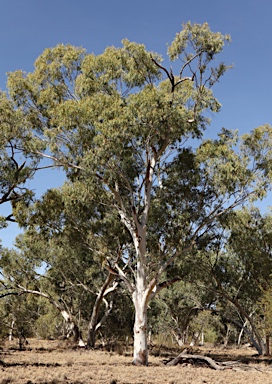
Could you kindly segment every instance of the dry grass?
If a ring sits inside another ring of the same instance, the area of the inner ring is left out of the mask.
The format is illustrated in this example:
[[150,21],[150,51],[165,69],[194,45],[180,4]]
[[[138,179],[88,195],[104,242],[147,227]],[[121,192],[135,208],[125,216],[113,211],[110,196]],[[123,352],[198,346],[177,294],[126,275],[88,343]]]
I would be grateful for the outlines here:
[[46,384],[72,384],[85,384],[89,383],[106,384],[202,384],[225,384],[229,383],[236,384],[272,384],[272,368],[270,359],[253,358],[254,351],[248,350],[231,350],[226,351],[209,349],[196,351],[202,353],[214,357],[218,360],[241,359],[252,369],[245,371],[244,369],[217,371],[205,367],[183,366],[167,367],[163,364],[166,360],[177,355],[179,351],[169,351],[155,350],[157,357],[150,355],[150,367],[136,367],[131,365],[131,355],[124,352],[122,355],[98,350],[92,351],[68,348],[64,342],[30,340],[25,350],[19,351],[16,344],[4,343],[0,352],[0,384]]

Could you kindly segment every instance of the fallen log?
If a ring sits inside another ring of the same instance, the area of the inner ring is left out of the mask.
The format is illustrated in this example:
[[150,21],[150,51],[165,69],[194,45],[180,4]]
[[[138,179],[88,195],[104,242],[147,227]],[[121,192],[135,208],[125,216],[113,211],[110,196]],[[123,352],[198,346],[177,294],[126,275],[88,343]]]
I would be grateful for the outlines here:
[[180,363],[185,363],[186,361],[193,360],[198,360],[202,362],[205,362],[207,365],[216,370],[222,370],[227,369],[226,365],[225,367],[220,365],[212,359],[211,358],[200,355],[192,355],[187,353],[187,350],[184,350],[175,358],[167,363],[166,365],[169,366],[174,366]]
[[185,354],[187,354],[188,350],[189,349],[184,349],[177,357],[172,360],[169,361],[165,364],[168,366],[173,366],[177,365],[180,361],[182,356]]
[[171,360],[164,363],[167,366],[175,366],[178,364],[192,363],[191,364],[199,362],[200,364],[203,363],[207,364],[211,368],[217,370],[222,370],[229,369],[237,371],[242,371],[257,370],[261,372],[265,371],[259,367],[253,366],[249,366],[248,364],[244,364],[239,361],[233,361],[217,362],[214,360],[212,358],[200,355],[190,354],[191,350],[185,349],[178,356]]

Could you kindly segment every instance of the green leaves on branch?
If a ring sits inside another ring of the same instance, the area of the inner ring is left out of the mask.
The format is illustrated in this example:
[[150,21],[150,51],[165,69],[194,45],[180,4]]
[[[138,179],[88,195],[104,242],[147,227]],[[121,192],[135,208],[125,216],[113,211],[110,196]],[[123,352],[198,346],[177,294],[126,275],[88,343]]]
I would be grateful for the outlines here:
[[241,198],[249,197],[252,201],[264,197],[271,186],[271,159],[272,129],[269,125],[257,128],[251,134],[243,135],[240,141],[237,134],[239,133],[223,129],[217,140],[205,140],[200,146],[197,152],[197,158],[209,180],[210,185],[214,185],[218,195],[228,193],[234,196],[239,194]]
[[184,24],[181,32],[177,33],[175,38],[172,43],[168,48],[168,53],[170,60],[175,61],[178,57],[184,63],[181,69],[180,76],[183,76],[185,70],[194,75],[199,71],[199,76],[198,81],[199,85],[206,85],[213,86],[230,66],[226,66],[224,63],[220,63],[218,67],[210,67],[210,64],[214,59],[216,55],[223,51],[224,44],[230,42],[231,39],[229,35],[223,35],[219,32],[215,33],[211,32],[208,23],[200,24],[192,24],[189,22]]
[[191,24],[191,22],[186,22],[188,23],[183,24],[183,28],[181,32],[177,33],[173,43],[169,46],[168,51],[171,60],[177,59],[177,56],[183,54],[187,47],[190,46],[193,48],[196,53],[202,52],[210,55],[212,60],[212,55],[220,53],[223,49],[225,41],[230,42],[230,35],[223,35],[219,32],[215,33],[211,33],[208,23],[200,24]]

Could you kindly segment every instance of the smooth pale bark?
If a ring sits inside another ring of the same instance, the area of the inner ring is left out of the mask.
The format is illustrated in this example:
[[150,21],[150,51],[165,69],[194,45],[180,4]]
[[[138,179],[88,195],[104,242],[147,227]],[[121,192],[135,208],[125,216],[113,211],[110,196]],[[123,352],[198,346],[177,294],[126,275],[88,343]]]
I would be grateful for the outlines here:
[[9,331],[9,341],[12,341],[13,339],[13,333],[15,322],[15,321],[16,320],[12,319]]
[[[138,365],[148,365],[148,348],[147,325],[147,307],[149,296],[146,281],[146,230],[147,212],[143,215],[146,216],[141,224],[137,221],[137,233],[133,232],[133,238],[137,256],[137,260],[136,285],[135,290],[132,296],[135,311],[134,334],[134,343],[133,364]],[[149,188],[147,188],[147,195],[146,202],[149,208]]]
[[[254,323],[254,321],[252,317],[253,313],[249,314],[245,309],[239,302],[237,298],[233,298],[226,292],[221,288],[220,290],[222,295],[231,303],[234,305],[234,306],[238,311],[246,320],[242,328],[247,334],[252,344],[256,349],[259,355],[264,355],[266,352],[266,345],[259,332]],[[246,327],[247,323],[248,323],[250,327],[250,332]]]
[[93,307],[91,318],[89,324],[88,335],[87,346],[90,348],[94,348],[95,344],[97,331],[99,328],[101,326],[108,316],[111,310],[112,306],[111,304],[109,305],[106,301],[106,309],[104,313],[104,315],[100,321],[98,322],[99,311],[102,303],[105,298],[105,296],[114,291],[117,287],[118,283],[116,283],[111,287],[108,286],[113,282],[114,278],[115,280],[115,275],[111,273],[110,272],[100,291],[97,296],[96,300]]
[[[137,226],[137,231],[135,232],[131,223],[121,211],[120,215],[132,236],[137,256],[137,266],[135,274],[135,285],[130,282],[121,268],[116,264],[115,266],[120,278],[123,280],[132,296],[135,312],[134,335],[134,343],[133,364],[138,365],[148,365],[148,346],[147,307],[150,300],[159,292],[164,288],[179,280],[179,278],[174,278],[164,282],[158,283],[162,273],[173,260],[173,256],[170,257],[159,269],[156,275],[148,282],[147,281],[146,273],[147,269],[146,264],[146,225],[147,215],[141,224],[135,218],[135,222]],[[147,206],[149,203],[149,199],[147,199]],[[150,195],[149,190],[147,194]]]
[[67,325],[67,331],[65,336],[68,338],[72,335],[73,335],[74,342],[78,344],[80,347],[85,346],[85,344],[82,338],[81,333],[79,326],[77,322],[72,315],[65,310],[60,311],[60,312],[65,321]]
[[136,291],[133,299],[135,311],[134,334],[134,347],[133,360],[133,364],[138,365],[148,365],[148,351],[147,328],[147,306],[144,297],[144,293],[136,295]]
[[134,306],[135,315],[134,328],[134,336],[133,359],[132,363],[136,365],[148,365],[148,344],[147,321],[147,305],[151,296],[151,292],[150,285],[146,286],[146,280],[145,269],[142,261],[138,261],[137,266],[136,280],[135,287],[129,280],[126,276],[122,269],[116,264],[116,269],[118,270],[120,278],[122,279],[127,286],[130,293],[131,293]]
[[177,332],[173,329],[171,329],[171,332],[173,336],[177,343],[178,343],[179,347],[182,347],[185,343],[184,339],[186,338],[183,336],[178,332]]
[[190,346],[194,346],[199,343],[200,334],[201,333],[197,331],[197,332],[194,333],[192,337],[192,339],[190,343]]
[[246,318],[249,324],[250,324],[251,332],[247,332],[250,339],[252,343],[256,349],[259,355],[262,355],[266,353],[266,346],[260,334],[255,326],[254,322],[250,314],[247,313],[245,309],[241,306],[237,299],[231,301],[242,315]]
[[228,344],[231,331],[231,329],[230,324],[227,324],[226,334],[224,338],[224,348],[226,348]]
[[246,326],[248,322],[247,319],[242,326],[241,328],[241,332],[240,330],[238,338],[237,342],[237,345],[240,346],[241,344],[241,340]]

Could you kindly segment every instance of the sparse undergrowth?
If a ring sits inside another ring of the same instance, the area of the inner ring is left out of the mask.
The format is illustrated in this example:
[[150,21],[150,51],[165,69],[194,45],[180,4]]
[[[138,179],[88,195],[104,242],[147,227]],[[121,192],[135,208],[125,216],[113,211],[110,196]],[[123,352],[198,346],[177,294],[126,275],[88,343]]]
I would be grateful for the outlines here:
[[253,350],[247,349],[231,349],[223,350],[219,348],[199,348],[189,352],[195,354],[209,357],[220,363],[231,361],[240,362],[234,366],[230,365],[228,369],[216,371],[204,365],[188,360],[175,366],[167,366],[166,363],[178,355],[182,351],[175,349],[165,348],[157,346],[151,349],[150,367],[136,367],[131,365],[132,355],[128,347],[124,347],[120,354],[120,349],[110,352],[99,349],[94,350],[76,349],[64,342],[35,340],[31,339],[25,349],[20,351],[15,343],[4,342],[0,351],[0,384],[85,384],[89,383],[104,384],[200,384],[204,383],[215,384],[231,383],[236,384],[252,383],[257,384],[272,384],[272,359],[265,357],[256,357]]

